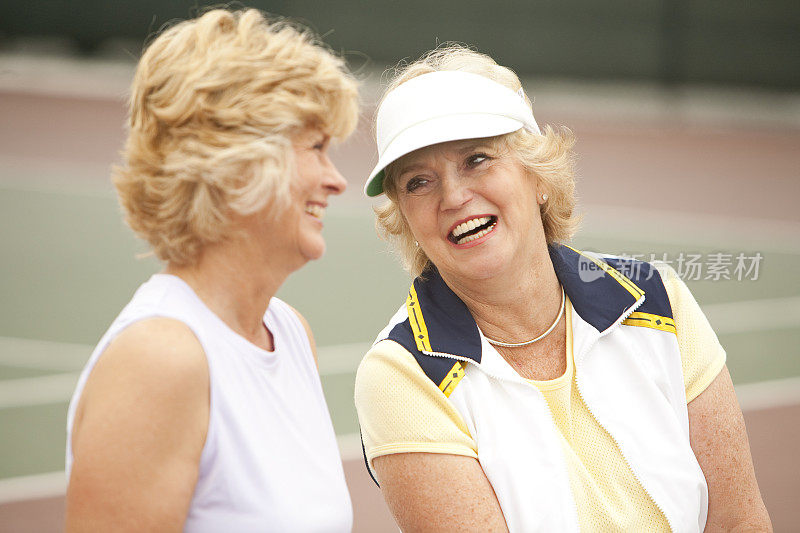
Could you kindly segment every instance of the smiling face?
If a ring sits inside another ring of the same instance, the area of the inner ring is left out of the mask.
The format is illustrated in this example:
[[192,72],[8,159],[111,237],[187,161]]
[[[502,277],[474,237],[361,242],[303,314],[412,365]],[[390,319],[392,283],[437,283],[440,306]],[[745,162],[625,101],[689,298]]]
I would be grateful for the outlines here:
[[253,262],[259,267],[269,264],[285,273],[297,270],[310,260],[318,259],[323,255],[326,247],[322,234],[323,220],[330,196],[341,194],[345,189],[347,184],[330,159],[328,153],[330,137],[321,129],[308,127],[303,129],[292,138],[292,155],[294,162],[294,170],[289,182],[289,196],[287,202],[269,202],[256,213],[236,219],[237,225],[243,232],[241,242],[233,241],[247,250]]
[[416,240],[443,276],[465,280],[480,280],[514,272],[518,268],[528,268],[538,249],[546,244],[540,213],[536,179],[509,152],[487,139],[472,139],[438,144],[421,149],[405,156],[393,165],[392,175],[396,186],[398,204]]
[[332,162],[329,157],[330,136],[318,128],[306,127],[297,134],[293,140],[293,145],[296,174],[290,185],[291,203],[286,213],[281,216],[278,231],[290,238],[288,244],[294,248],[302,262],[320,258],[325,250],[325,243],[321,233],[329,196],[341,194],[345,189],[347,184]]

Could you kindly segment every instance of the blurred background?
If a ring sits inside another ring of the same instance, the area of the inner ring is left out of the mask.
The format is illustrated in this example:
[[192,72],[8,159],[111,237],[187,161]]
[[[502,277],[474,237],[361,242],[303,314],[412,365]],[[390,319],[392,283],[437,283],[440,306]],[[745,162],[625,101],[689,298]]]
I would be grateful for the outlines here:
[[[469,44],[518,72],[532,101],[538,122],[568,126],[578,137],[580,211],[585,217],[574,244],[585,249],[667,259],[685,278],[721,339],[747,422],[757,476],[776,531],[800,531],[800,463],[793,452],[800,446],[800,172],[800,2],[784,0],[756,2],[710,0],[514,1],[337,1],[283,0],[234,3],[293,18],[313,28],[335,50],[344,55],[363,83],[364,114],[358,131],[335,151],[335,161],[351,186],[332,205],[326,219],[327,255],[294,275],[279,293],[309,319],[320,347],[320,367],[353,498],[357,531],[396,531],[380,495],[364,471],[352,398],[354,371],[365,350],[403,300],[410,280],[373,229],[371,202],[361,196],[363,181],[376,160],[370,120],[389,67],[451,40]],[[80,371],[94,345],[137,286],[160,268],[122,222],[108,175],[125,139],[125,95],[144,42],[169,21],[194,16],[210,3],[199,1],[33,0],[0,3],[0,428],[0,531],[59,531],[63,517],[66,406]],[[701,270],[680,269],[690,255]],[[746,270],[736,270],[738,256],[747,259]]]

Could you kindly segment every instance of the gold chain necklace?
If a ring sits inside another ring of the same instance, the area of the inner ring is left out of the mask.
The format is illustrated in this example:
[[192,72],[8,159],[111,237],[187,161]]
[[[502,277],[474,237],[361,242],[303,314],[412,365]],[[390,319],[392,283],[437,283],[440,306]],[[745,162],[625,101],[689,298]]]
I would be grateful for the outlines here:
[[561,286],[561,303],[560,310],[555,320],[547,330],[539,336],[531,340],[518,343],[508,343],[492,339],[485,335],[484,336],[489,343],[495,346],[506,347],[520,347],[532,344],[542,339],[554,330],[556,326],[559,322],[565,310],[565,294],[563,286]]

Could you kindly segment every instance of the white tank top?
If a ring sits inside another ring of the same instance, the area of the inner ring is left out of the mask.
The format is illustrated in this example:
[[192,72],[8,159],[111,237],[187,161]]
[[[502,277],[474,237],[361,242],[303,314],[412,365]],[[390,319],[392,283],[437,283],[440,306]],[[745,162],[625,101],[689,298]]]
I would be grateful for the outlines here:
[[71,434],[77,405],[89,374],[104,350],[115,336],[134,322],[151,317],[167,317],[179,320],[191,328],[203,347],[208,361],[210,380],[210,410],[208,431],[199,466],[199,475],[185,525],[187,532],[243,532],[260,531],[327,532],[350,531],[352,527],[352,508],[334,432],[306,331],[296,315],[287,304],[276,298],[271,299],[263,321],[274,336],[274,352],[268,352],[257,347],[233,331],[202,302],[185,282],[176,276],[157,274],[140,287],[97,345],[82,373],[69,407],[67,427],[66,471],[68,480],[72,464]]

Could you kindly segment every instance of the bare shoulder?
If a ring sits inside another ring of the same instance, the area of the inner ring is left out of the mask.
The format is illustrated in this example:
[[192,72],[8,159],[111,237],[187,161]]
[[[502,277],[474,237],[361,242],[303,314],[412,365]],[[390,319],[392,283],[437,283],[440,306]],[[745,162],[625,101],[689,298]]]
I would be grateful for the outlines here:
[[178,321],[164,318],[154,318],[138,322],[125,329],[108,346],[93,369],[82,392],[72,429],[73,464],[66,499],[66,530],[109,530],[122,523],[139,525],[138,530],[163,529],[181,530],[186,517],[198,474],[199,465],[208,430],[209,412],[209,375],[207,362],[202,346],[189,327]]
[[318,367],[318,361],[317,350],[315,340],[310,325],[303,315],[296,309],[292,305],[286,304],[294,313],[298,318],[305,330],[308,338],[315,361]]
[[295,308],[288,304],[286,304],[291,310],[298,318],[306,331],[309,337],[309,338],[313,340],[313,334],[310,325],[303,315]]
[[92,374],[105,375],[111,371],[115,374],[121,373],[120,378],[125,379],[124,375],[147,376],[146,384],[153,386],[164,385],[189,385],[199,378],[208,377],[208,369],[204,351],[198,339],[189,327],[176,319],[157,317],[136,322],[125,329],[110,343],[98,361]]
[[135,401],[141,405],[153,402],[163,407],[159,410],[169,414],[170,408],[188,400],[207,403],[209,380],[208,366],[202,346],[190,328],[178,320],[159,317],[136,322],[121,332],[109,345],[100,357],[89,377],[81,397],[73,433],[77,433],[77,429],[87,406],[97,403],[109,404],[117,401],[123,404]]

